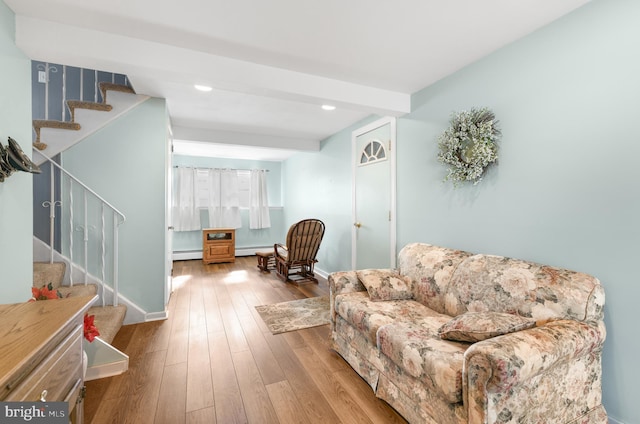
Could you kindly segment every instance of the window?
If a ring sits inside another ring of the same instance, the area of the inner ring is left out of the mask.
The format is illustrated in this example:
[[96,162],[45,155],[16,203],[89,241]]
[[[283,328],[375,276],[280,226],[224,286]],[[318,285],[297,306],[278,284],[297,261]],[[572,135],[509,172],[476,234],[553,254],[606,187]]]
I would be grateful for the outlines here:
[[206,169],[197,169],[195,176],[195,208],[206,208],[209,206],[210,192],[210,188],[208,172]]
[[366,145],[362,151],[360,158],[359,166],[364,166],[376,162],[382,161],[387,159],[386,155],[386,151],[383,143],[377,140],[372,140]]
[[250,188],[251,184],[251,175],[250,171],[244,170],[237,170],[238,180],[238,196],[239,204],[240,208],[249,208],[251,204]]
[[248,209],[250,229],[270,228],[270,222],[265,170],[251,170],[177,168],[174,172],[174,185],[172,205],[174,212],[175,226],[178,231],[192,231],[201,227],[200,211],[207,212],[209,216],[208,223],[209,227],[220,227],[241,228],[242,224],[239,209]]

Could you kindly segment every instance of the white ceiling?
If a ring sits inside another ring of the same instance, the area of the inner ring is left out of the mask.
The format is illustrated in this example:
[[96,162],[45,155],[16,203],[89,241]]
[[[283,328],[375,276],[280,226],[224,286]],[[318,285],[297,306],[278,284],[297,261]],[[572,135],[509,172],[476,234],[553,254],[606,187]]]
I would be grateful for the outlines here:
[[[399,116],[410,111],[410,95],[507,44],[583,5],[589,0],[393,0],[196,0],[168,1],[146,0],[114,0],[107,2],[83,0],[3,0],[16,14],[16,43],[31,59],[127,74],[138,93],[167,99],[175,139],[188,146],[212,146],[213,154],[248,158],[263,157],[268,148],[274,149],[268,160],[280,160],[295,151],[319,150],[319,141],[371,114]],[[214,87],[208,94],[194,90],[194,83]],[[323,111],[320,106],[326,103],[338,106],[333,112]],[[245,147],[234,154],[232,147]]]

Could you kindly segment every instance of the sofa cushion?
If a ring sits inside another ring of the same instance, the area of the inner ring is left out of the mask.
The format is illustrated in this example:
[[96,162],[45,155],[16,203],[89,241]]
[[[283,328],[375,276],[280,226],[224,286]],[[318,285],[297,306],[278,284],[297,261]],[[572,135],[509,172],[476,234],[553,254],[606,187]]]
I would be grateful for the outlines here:
[[446,323],[438,329],[438,333],[442,339],[473,343],[501,335],[530,328],[536,325],[534,320],[516,315],[496,312],[468,312],[454,318]]
[[412,321],[434,316],[439,317],[437,328],[452,318],[436,312],[412,300],[400,300],[380,302],[372,301],[366,291],[352,293],[340,294],[335,297],[335,305],[336,313],[365,336],[373,346],[377,346],[377,332],[380,327],[392,323],[397,320],[404,321]]
[[413,299],[422,304],[440,313],[446,313],[444,296],[454,271],[464,259],[472,255],[468,252],[420,243],[407,244],[398,254],[398,269],[401,274],[412,279],[413,283]]
[[378,331],[379,349],[399,367],[411,376],[424,382],[438,392],[448,403],[456,403],[462,401],[462,370],[464,359],[464,353],[471,344],[445,340],[439,338],[438,329],[451,318],[445,315],[440,315],[404,321],[399,321],[382,326]]
[[389,269],[367,269],[357,271],[358,278],[366,288],[371,300],[376,301],[401,300],[411,299],[413,295],[411,289],[411,280],[410,278],[399,275],[397,271]]
[[491,311],[512,313],[542,321],[557,319],[597,320],[603,319],[604,291],[596,278],[586,274],[521,260],[489,255],[474,255],[460,263],[452,276],[445,295],[445,313],[452,316],[458,316],[468,311],[477,312]]

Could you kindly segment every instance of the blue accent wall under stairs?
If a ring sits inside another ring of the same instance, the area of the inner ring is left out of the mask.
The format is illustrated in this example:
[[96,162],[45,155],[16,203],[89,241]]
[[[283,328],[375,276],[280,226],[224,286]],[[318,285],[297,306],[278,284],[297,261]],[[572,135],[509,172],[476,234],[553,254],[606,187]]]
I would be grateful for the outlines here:
[[[47,119],[63,121],[70,121],[70,114],[65,104],[66,100],[79,100],[95,102],[102,102],[102,96],[98,87],[98,82],[112,82],[118,84],[130,86],[128,79],[125,75],[44,62],[31,61],[32,97],[32,119]],[[48,83],[39,82],[39,72],[44,72],[48,77]]]

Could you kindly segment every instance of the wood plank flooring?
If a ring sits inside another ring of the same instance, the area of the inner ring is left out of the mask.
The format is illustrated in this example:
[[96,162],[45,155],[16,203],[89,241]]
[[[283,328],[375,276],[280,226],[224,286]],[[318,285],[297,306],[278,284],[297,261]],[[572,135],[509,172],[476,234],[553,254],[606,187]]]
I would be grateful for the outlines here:
[[157,423],[161,424],[230,423],[407,423],[390,406],[375,397],[369,386],[329,346],[329,325],[275,335],[271,334],[253,306],[329,294],[327,283],[322,278],[319,284],[306,284],[299,287],[284,283],[274,275],[259,272],[256,257],[238,257],[233,264],[204,264],[199,260],[174,262],[174,291],[169,302],[169,320],[124,326],[114,340],[113,345],[130,356],[129,371],[123,375],[87,382],[87,396],[85,400],[85,420],[89,423]]

